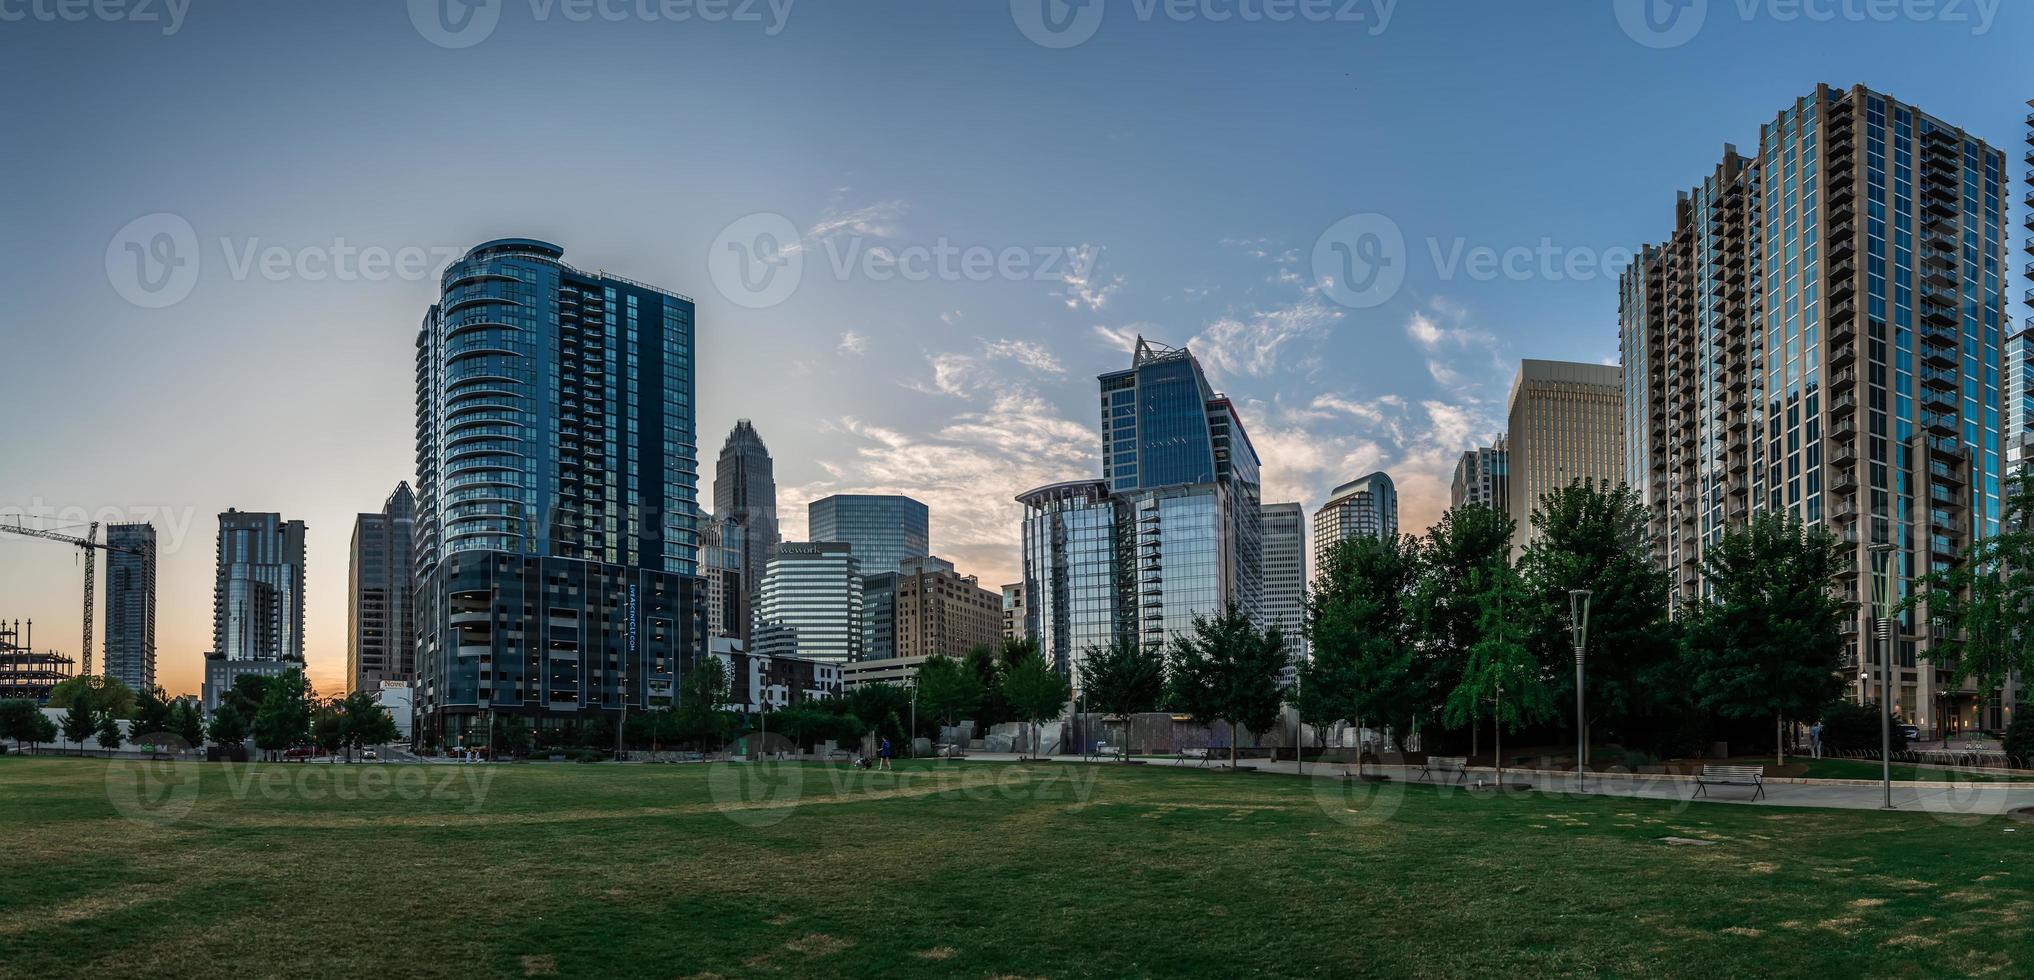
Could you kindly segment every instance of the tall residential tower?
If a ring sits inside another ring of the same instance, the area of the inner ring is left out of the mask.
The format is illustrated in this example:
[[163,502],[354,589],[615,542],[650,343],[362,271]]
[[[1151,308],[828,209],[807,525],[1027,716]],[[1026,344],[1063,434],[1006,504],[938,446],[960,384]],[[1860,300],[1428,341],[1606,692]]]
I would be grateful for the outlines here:
[[356,516],[349,561],[347,672],[349,692],[377,692],[384,681],[409,683],[415,675],[414,562],[412,540],[415,517],[415,497],[406,481],[394,490],[379,513],[361,513]]

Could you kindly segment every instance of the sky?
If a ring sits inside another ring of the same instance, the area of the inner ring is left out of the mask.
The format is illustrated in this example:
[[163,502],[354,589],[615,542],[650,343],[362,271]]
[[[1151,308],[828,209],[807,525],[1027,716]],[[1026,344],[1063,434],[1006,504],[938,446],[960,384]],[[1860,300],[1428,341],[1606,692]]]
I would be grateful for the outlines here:
[[[427,0],[361,3],[1,0],[0,285],[0,519],[53,527],[147,519],[159,531],[159,681],[173,693],[197,691],[209,642],[214,532],[222,509],[273,510],[309,524],[308,672],[323,692],[344,689],[347,548],[354,520],[414,473],[413,342],[444,263],[478,241],[525,236],[563,245],[568,263],[666,287],[698,300],[700,500],[710,501],[713,460],[736,418],[751,418],[774,453],[786,539],[804,534],[806,501],[835,492],[906,492],[930,505],[932,549],[992,587],[1019,577],[1017,493],[1048,482],[1099,475],[1095,375],[1125,366],[1135,336],[1191,348],[1240,409],[1263,463],[1265,500],[1319,504],[1335,485],[1381,468],[1398,482],[1405,530],[1419,532],[1444,509],[1454,459],[1499,433],[1518,358],[1615,362],[1618,274],[1634,249],[1670,233],[1675,196],[1817,83],[1871,85],[2021,155],[2023,101],[2034,94],[2034,11],[1987,0],[1486,0],[1094,0],[823,2],[819,0]],[[81,570],[75,548],[0,534],[0,618],[34,620],[36,646],[78,651]]]

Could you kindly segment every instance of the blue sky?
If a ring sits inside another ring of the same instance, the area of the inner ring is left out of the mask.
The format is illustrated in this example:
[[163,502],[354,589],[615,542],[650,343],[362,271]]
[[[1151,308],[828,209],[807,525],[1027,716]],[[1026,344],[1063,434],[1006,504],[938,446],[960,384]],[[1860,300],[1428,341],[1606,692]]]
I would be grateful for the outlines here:
[[[1399,480],[1409,530],[1438,515],[1455,454],[1496,433],[1517,358],[1614,359],[1617,270],[1630,249],[1668,233],[1675,194],[1817,81],[1882,88],[2019,155],[2034,12],[1967,0],[1954,4],[1708,0],[1651,34],[1630,2],[1111,3],[1037,44],[1034,2],[886,3],[501,0],[455,34],[427,3],[116,3],[119,20],[66,20],[54,0],[0,0],[0,125],[4,366],[0,512],[154,520],[164,531],[160,663],[171,690],[193,690],[209,635],[213,515],[227,507],[281,511],[312,525],[309,635],[314,679],[334,688],[343,666],[346,546],[353,519],[413,472],[411,342],[445,255],[491,237],[528,236],[560,243],[573,263],[657,284],[698,298],[702,471],[737,417],[753,418],[776,455],[787,537],[803,533],[805,500],[837,490],[909,491],[933,507],[933,548],[994,586],[1017,575],[1015,492],[1097,471],[1093,376],[1126,363],[1126,337],[1190,344],[1242,409],[1265,463],[1268,497],[1317,504],[1332,485],[1381,466]],[[0,539],[0,617],[36,618],[38,645],[77,646],[77,564],[54,544]],[[762,306],[708,263],[758,227],[791,228],[778,241],[802,263],[794,289]],[[1314,260],[1339,242],[1390,261],[1385,290],[1358,295]],[[166,293],[134,293],[138,266],[158,243],[190,249]],[[944,250],[954,267],[907,278],[886,271]],[[1012,257],[987,275],[964,275],[959,256]],[[359,263],[349,249],[380,250],[412,268]]]

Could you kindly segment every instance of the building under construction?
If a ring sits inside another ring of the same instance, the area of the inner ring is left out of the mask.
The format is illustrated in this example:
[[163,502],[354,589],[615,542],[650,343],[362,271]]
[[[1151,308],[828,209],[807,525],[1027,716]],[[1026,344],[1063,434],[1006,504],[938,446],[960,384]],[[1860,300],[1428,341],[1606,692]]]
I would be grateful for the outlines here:
[[24,633],[22,621],[17,620],[10,622],[0,620],[0,700],[27,699],[46,704],[55,685],[75,675],[77,665],[72,657],[52,651],[36,652],[32,651],[32,620]]

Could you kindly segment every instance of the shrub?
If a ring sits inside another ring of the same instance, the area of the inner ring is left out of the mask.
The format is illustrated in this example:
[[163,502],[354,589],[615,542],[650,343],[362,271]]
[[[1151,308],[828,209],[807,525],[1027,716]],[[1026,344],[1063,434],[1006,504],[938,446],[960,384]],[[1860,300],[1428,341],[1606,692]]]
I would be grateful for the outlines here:
[[2030,721],[2026,711],[2020,711],[2009,725],[2002,741],[2004,753],[2017,759],[2022,766],[2034,766],[2034,721]]
[[[1881,745],[1881,733],[1880,708],[1876,702],[1857,703],[1841,699],[1828,705],[1823,712],[1823,743],[1826,750],[1877,752]],[[1895,723],[1891,730],[1892,748],[1896,753],[1907,749],[1907,741],[1899,725]]]

